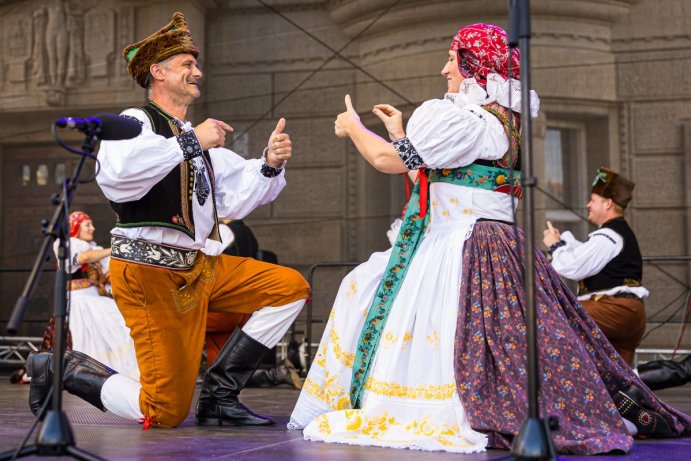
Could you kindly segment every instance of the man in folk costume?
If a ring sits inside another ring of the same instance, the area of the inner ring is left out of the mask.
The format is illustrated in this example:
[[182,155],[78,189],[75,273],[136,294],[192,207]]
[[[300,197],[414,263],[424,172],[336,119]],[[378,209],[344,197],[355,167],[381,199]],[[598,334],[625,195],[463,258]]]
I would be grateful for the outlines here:
[[643,301],[650,293],[642,285],[642,259],[640,250],[634,233],[624,218],[624,211],[631,199],[635,184],[622,176],[602,166],[598,171],[592,186],[591,198],[587,205],[589,221],[599,227],[596,231],[590,233],[586,242],[580,242],[568,231],[562,234],[549,223],[544,233],[543,241],[552,257],[552,265],[560,275],[579,282],[578,299],[592,317],[619,354],[632,366],[636,347],[639,345],[646,328],[646,315]]
[[[221,255],[222,245],[205,245],[207,239],[219,241],[218,218],[240,219],[259,206],[273,201],[285,185],[283,168],[293,152],[289,135],[283,132],[286,120],[280,119],[261,158],[246,160],[224,147],[225,133],[233,129],[221,120],[208,119],[194,127],[186,119],[187,109],[200,94],[199,85],[202,75],[196,60],[199,53],[182,13],[175,13],[171,22],[156,33],[123,50],[131,77],[148,92],[149,105],[125,110],[121,115],[138,120],[143,132],[132,140],[102,142],[98,157],[102,166],[97,181],[119,217],[112,233],[111,281],[114,297],[133,336],[142,381],[131,380],[76,352],[66,354],[65,388],[100,408],[130,419],[140,419],[147,426],[176,427],[189,414],[204,340],[207,311],[252,315],[246,324],[234,331],[206,373],[196,412],[196,424],[269,425],[274,421],[251,412],[239,402],[238,395],[260,363],[263,356],[280,340],[303,306],[310,289],[305,281],[295,270],[246,258]],[[52,378],[52,353],[38,353],[28,364],[33,377],[29,403],[35,412],[49,391]]]

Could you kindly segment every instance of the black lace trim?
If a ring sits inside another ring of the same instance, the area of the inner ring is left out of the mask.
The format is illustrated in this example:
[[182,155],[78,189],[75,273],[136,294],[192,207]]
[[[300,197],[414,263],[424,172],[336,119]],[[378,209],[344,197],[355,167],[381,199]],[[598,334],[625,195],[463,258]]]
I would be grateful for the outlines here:
[[557,249],[562,247],[566,245],[566,243],[564,240],[560,240],[552,245],[547,249],[549,255],[551,256]]
[[204,205],[211,192],[211,188],[206,178],[206,169],[203,163],[200,165],[194,165],[195,183],[195,194],[197,197],[198,203],[202,206]]
[[410,170],[415,170],[420,168],[425,163],[407,137],[404,137],[393,142],[393,145],[397,153],[405,165]]
[[176,138],[182,150],[185,161],[197,157],[202,154],[202,149],[200,144],[193,130],[188,132],[182,133],[176,136]]
[[260,171],[262,175],[268,178],[272,178],[275,177],[279,175],[283,169],[281,168],[276,168],[272,167],[266,163],[263,163],[263,164]]
[[142,126],[144,125],[144,122],[138,118],[133,116],[127,115],[120,115],[120,117],[126,118],[137,122],[138,123]]

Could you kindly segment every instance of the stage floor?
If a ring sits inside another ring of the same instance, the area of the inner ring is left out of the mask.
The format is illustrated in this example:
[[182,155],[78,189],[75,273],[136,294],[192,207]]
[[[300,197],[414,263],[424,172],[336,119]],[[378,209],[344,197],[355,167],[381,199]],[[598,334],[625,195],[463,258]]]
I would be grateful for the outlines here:
[[[142,431],[138,424],[125,421],[108,413],[103,413],[77,398],[65,393],[65,409],[75,434],[77,447],[109,460],[140,460],[144,461],[167,460],[242,460],[263,461],[352,460],[403,461],[424,459],[433,461],[460,460],[495,460],[508,455],[507,451],[491,450],[484,453],[466,455],[329,444],[304,441],[300,431],[287,431],[285,427],[290,413],[298,395],[298,391],[281,386],[267,389],[245,389],[241,398],[251,409],[276,419],[277,425],[269,428],[195,427],[193,412],[181,427],[171,430],[154,430]],[[0,375],[0,450],[15,449],[27,434],[33,419],[27,404],[29,385],[11,385],[6,375]],[[631,454],[615,456],[620,461],[667,460],[691,460],[691,438],[655,441],[637,441]],[[683,387],[661,391],[660,395],[681,410],[691,415],[691,384]],[[584,460],[615,459],[610,456],[564,456],[559,458],[571,460]],[[42,457],[40,459],[59,459]]]

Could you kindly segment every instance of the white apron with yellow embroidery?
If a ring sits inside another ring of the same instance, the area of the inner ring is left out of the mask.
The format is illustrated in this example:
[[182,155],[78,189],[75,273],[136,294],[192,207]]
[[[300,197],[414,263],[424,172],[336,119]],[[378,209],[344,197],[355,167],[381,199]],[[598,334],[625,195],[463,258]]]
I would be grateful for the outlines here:
[[376,253],[368,261],[349,274],[343,281],[317,354],[292,417],[294,425],[311,421],[303,431],[306,439],[376,446],[469,452],[481,451],[486,445],[485,437],[469,428],[456,390],[453,365],[454,341],[459,290],[448,288],[458,285],[463,244],[474,219],[466,219],[465,225],[444,226],[441,230],[432,229],[425,237],[411,264],[406,279],[417,283],[404,283],[392,307],[367,381],[362,410],[351,410],[349,390],[354,356],[366,315],[387,263],[390,252]]
[[[511,197],[501,193],[443,183],[433,183],[430,187],[430,225],[410,265],[405,279],[393,304],[371,367],[361,409],[351,410],[349,393],[354,356],[366,316],[388,262],[390,251],[375,254],[345,277],[340,287],[319,348],[289,423],[289,429],[303,429],[305,439],[353,444],[466,453],[483,451],[487,443],[486,436],[473,430],[469,425],[456,390],[454,375],[454,344],[459,300],[463,245],[478,218],[512,221]],[[469,164],[479,158],[498,159],[509,147],[501,122],[477,105],[460,108],[449,100],[432,100],[416,110],[408,125],[408,136],[425,163],[432,168],[452,168]]]

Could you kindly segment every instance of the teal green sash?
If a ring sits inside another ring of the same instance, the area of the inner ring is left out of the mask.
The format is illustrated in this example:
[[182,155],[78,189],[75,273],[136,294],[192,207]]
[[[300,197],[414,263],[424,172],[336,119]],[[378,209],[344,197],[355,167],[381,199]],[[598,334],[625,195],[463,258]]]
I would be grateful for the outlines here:
[[[465,167],[450,169],[433,170],[430,175],[429,182],[440,182],[507,193],[510,193],[509,173],[506,169],[476,164],[472,164]],[[513,176],[514,194],[520,197],[520,172],[515,171]]]
[[[424,217],[420,216],[420,181],[418,181],[409,200],[397,239],[394,245],[384,274],[367,315],[356,350],[352,371],[350,394],[352,409],[360,408],[371,365],[382,335],[390,310],[403,282],[409,265],[421,241],[429,222],[429,212]],[[441,182],[509,193],[508,169],[472,164],[466,167],[451,169],[433,170],[430,175],[429,182]],[[515,195],[520,197],[520,173],[516,172],[514,178]]]

